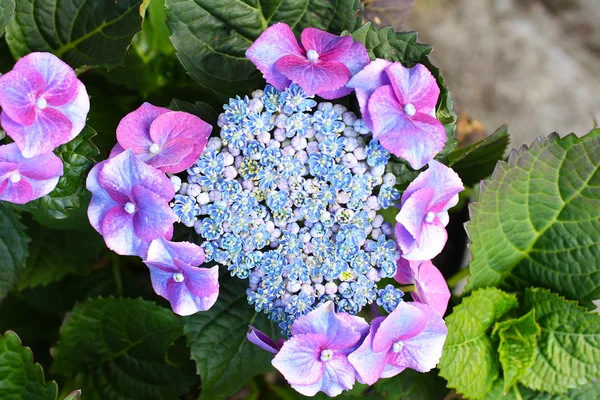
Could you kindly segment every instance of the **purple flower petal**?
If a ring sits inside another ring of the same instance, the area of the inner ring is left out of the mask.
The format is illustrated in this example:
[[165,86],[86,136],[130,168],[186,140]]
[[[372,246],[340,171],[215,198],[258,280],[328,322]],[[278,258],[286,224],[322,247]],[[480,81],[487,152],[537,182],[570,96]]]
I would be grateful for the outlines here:
[[283,23],[277,23],[265,30],[254,43],[250,46],[246,52],[246,57],[256,65],[258,69],[262,72],[267,82],[279,90],[283,90],[291,83],[289,79],[276,69],[275,64],[281,57],[289,55],[304,55],[303,51],[300,47],[290,27]]
[[431,261],[427,260],[422,262],[410,262],[418,264],[418,275],[416,281],[416,291],[412,293],[413,299],[418,302],[427,304],[437,312],[443,316],[447,308],[451,294],[445,279],[438,269],[433,265]]
[[314,28],[308,28],[304,29],[301,35],[301,42],[304,48],[307,52],[311,50],[315,51],[318,55],[319,60],[328,61],[333,60],[342,61],[338,59],[347,52],[352,46],[354,42],[351,36],[346,36],[342,37]]
[[264,333],[257,329],[251,326],[249,326],[250,331],[247,334],[247,338],[250,342],[267,351],[273,354],[277,354],[279,350],[279,346],[275,342],[274,340]]
[[397,99],[403,107],[408,104],[412,104],[418,113],[431,114],[435,109],[440,91],[438,86],[436,80],[426,66],[418,64],[411,68],[407,68],[398,63],[394,63],[387,68],[386,72],[394,89]]
[[345,65],[338,61],[324,61],[312,62],[301,56],[290,55],[280,58],[276,63],[276,67],[278,71],[303,88],[308,95],[311,96],[319,92],[325,92],[338,89],[345,85],[350,77],[350,71]]
[[117,128],[117,142],[125,149],[130,149],[136,154],[141,153],[146,154],[153,143],[150,133],[150,129],[153,122],[156,118],[163,114],[170,112],[168,108],[156,107],[149,103],[143,103],[139,108],[125,116],[120,122]]
[[386,317],[381,323],[374,336],[372,346],[373,351],[377,352],[388,351],[398,341],[406,341],[414,337],[424,330],[427,324],[427,316],[421,311],[419,307],[414,306],[415,303],[400,302],[395,310]]
[[314,396],[317,392],[321,391],[331,397],[335,397],[345,390],[350,390],[353,386],[356,380],[356,374],[354,369],[346,357],[335,357],[329,361],[324,363],[324,368],[322,378],[312,385],[302,385],[292,384],[291,386],[300,393],[306,396]]
[[439,212],[444,211],[455,205],[458,201],[457,194],[462,191],[464,187],[460,178],[452,169],[435,160],[430,160],[428,169],[420,174],[407,188],[402,197],[402,205],[414,192],[427,187],[434,189],[434,196],[431,202],[435,212]]
[[[354,42],[350,48],[347,51],[337,58],[337,60],[343,63],[349,70],[351,76],[355,75],[370,63],[370,58],[363,44],[359,42]],[[321,97],[328,100],[340,98],[350,94],[354,89],[347,84],[343,87],[332,91],[323,91],[316,93]]]
[[361,382],[370,385],[374,384],[381,376],[385,369],[389,355],[387,348],[380,352],[375,352],[372,347],[374,336],[385,317],[379,317],[371,321],[371,327],[368,335],[359,348],[348,356],[348,359],[355,369]]
[[279,352],[272,361],[272,365],[281,372],[288,382],[293,385],[311,385],[316,383],[323,377],[324,363],[320,360],[321,351],[327,343],[328,337],[319,334],[307,333],[308,334],[295,335],[285,343]]
[[93,167],[88,175],[86,182],[86,189],[92,193],[92,198],[88,210],[88,218],[91,224],[98,233],[102,234],[101,228],[104,217],[111,209],[119,205],[116,201],[112,199],[106,190],[100,185],[99,178],[100,172],[106,163],[108,161],[102,161]]
[[116,143],[111,150],[110,154],[109,155],[109,159],[113,158],[120,154],[124,152],[126,150],[118,143]]
[[427,187],[413,193],[402,206],[396,217],[396,221],[401,225],[409,232],[416,243],[418,247],[421,242],[421,234],[426,216],[426,215],[429,210],[431,201],[434,195],[434,189]]
[[368,101],[370,97],[377,88],[387,85],[392,85],[385,71],[386,68],[392,64],[391,62],[383,59],[376,59],[370,63],[363,69],[355,74],[346,85],[347,87],[355,89],[357,100],[358,100],[362,116],[369,129],[373,130],[373,125],[368,108]]
[[102,219],[102,223],[100,231],[104,238],[106,245],[112,250],[121,255],[136,255],[144,258],[151,243],[138,237],[135,232],[133,219],[133,215],[126,212],[123,206],[119,205],[109,210]]
[[397,375],[406,369],[406,367],[398,367],[387,363],[381,375],[381,378],[389,378]]
[[135,234],[144,240],[150,241],[164,236],[172,225],[177,221],[177,217],[165,199],[142,186],[135,186],[132,191],[131,204],[135,205],[134,220]]
[[447,233],[444,226],[436,216],[432,223],[423,223],[420,233],[420,244],[418,244],[414,238],[400,223],[396,224],[395,232],[398,244],[402,251],[402,257],[408,260],[429,260],[433,258],[441,252],[447,240]]
[[0,77],[0,107],[9,119],[20,125],[30,125],[34,122],[36,115],[36,109],[35,105],[36,101],[35,93],[43,93],[45,85],[44,80],[39,72],[30,68],[25,68],[21,69],[14,69]]
[[415,282],[415,277],[418,273],[418,266],[415,271],[414,263],[407,260],[403,258],[397,259],[397,270],[396,274],[394,278],[398,283],[403,284],[411,284]]

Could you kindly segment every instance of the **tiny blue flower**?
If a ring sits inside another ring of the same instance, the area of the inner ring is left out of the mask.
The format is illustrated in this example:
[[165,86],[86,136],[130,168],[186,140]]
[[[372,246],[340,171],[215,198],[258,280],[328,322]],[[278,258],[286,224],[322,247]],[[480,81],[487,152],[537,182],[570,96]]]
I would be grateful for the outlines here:
[[273,168],[269,167],[265,167],[258,172],[257,177],[259,181],[258,187],[264,190],[271,189],[275,189],[279,181],[280,176],[277,170]]
[[346,139],[343,137],[337,137],[332,135],[325,138],[318,146],[322,153],[327,155],[335,159],[339,159],[344,153],[345,143],[346,145]]
[[205,262],[208,262],[213,260],[213,256],[216,249],[216,245],[213,242],[209,241],[205,241],[199,246],[203,249],[205,256]]
[[312,153],[309,158],[308,162],[310,173],[314,176],[318,178],[325,178],[329,173],[330,168],[333,166],[334,162],[331,157],[321,153]]
[[250,114],[244,122],[244,127],[253,135],[258,135],[262,133],[267,133],[271,131],[274,127],[271,121],[272,114],[268,112],[264,113]]
[[247,157],[253,158],[264,151],[264,146],[259,142],[255,140],[251,140],[247,142],[246,146],[243,150],[244,155]]
[[368,166],[375,167],[382,166],[386,165],[390,157],[390,153],[380,144],[378,140],[373,140],[366,146],[367,162]]
[[224,106],[225,112],[225,117],[226,121],[232,124],[237,124],[241,123],[248,113],[248,108],[249,100],[247,96],[242,99],[237,95],[236,99],[230,99],[229,104]]
[[314,121],[313,126],[316,131],[326,135],[329,135],[335,133],[344,131],[345,126],[342,121],[339,120],[340,118],[335,110],[331,109],[332,110],[317,111],[314,113],[313,120]]
[[348,168],[338,164],[331,166],[327,179],[331,184],[334,189],[348,191],[352,182],[352,176],[351,172]]
[[360,134],[368,134],[370,131],[366,124],[366,122],[362,119],[358,119],[353,123],[353,127],[356,132]]
[[267,229],[266,225],[263,224],[254,229],[250,232],[250,236],[246,240],[246,245],[253,249],[262,249],[270,243],[270,234]]
[[352,284],[354,292],[354,301],[362,307],[368,303],[372,303],[376,299],[377,293],[377,288],[375,282],[368,279],[364,274],[358,277],[357,281],[353,282]]
[[306,136],[309,127],[311,123],[311,118],[309,115],[302,113],[296,113],[289,117],[286,121],[286,136],[290,138],[296,136],[298,136],[302,138]]
[[261,266],[266,272],[269,276],[277,276],[282,274],[285,264],[285,260],[279,252],[275,251],[269,251],[265,253],[262,259]]
[[202,155],[199,159],[196,164],[200,169],[203,174],[208,175],[214,175],[222,173],[224,166],[224,158],[223,154],[219,153],[212,149],[206,149]]
[[289,197],[289,193],[286,191],[280,191],[275,193],[267,195],[267,206],[272,210],[277,211],[281,211],[286,205],[288,201]]
[[338,310],[344,312],[348,313],[352,315],[357,314],[360,309],[360,308],[353,299],[346,298],[342,298],[338,303]]
[[317,105],[316,101],[311,98],[305,92],[301,87],[294,83],[292,83],[285,91],[281,93],[281,99],[283,103],[283,111],[287,114],[291,114],[296,112],[311,111],[311,109]]
[[262,97],[262,101],[264,105],[266,110],[271,113],[278,112],[281,105],[281,92],[275,88],[271,85],[267,85],[264,90],[264,94]]
[[260,164],[265,167],[277,167],[280,165],[283,154],[282,150],[278,148],[268,148],[263,151],[261,155]]
[[196,216],[200,215],[200,206],[196,203],[196,199],[190,196],[176,195],[173,210],[177,215],[182,222],[186,225],[191,226],[195,220]]
[[388,208],[394,205],[395,202],[401,198],[400,192],[393,187],[387,184],[384,184],[380,186],[380,191],[378,196],[378,200],[381,205],[384,209]]
[[291,315],[295,318],[306,314],[311,311],[314,300],[311,296],[306,295],[305,293],[301,292],[300,294],[291,296],[288,304],[285,309],[285,312]]
[[363,250],[359,250],[354,257],[351,262],[351,267],[359,274],[363,275],[367,273],[370,266],[370,258],[368,254]]
[[302,212],[308,222],[318,222],[320,218],[321,214],[325,209],[324,204],[320,200],[310,197],[306,199],[302,208]]
[[394,311],[402,300],[404,293],[402,290],[396,288],[392,285],[388,285],[383,289],[379,290],[378,294],[377,305],[382,306],[386,312],[390,313]]
[[229,145],[229,147],[237,149],[244,149],[247,139],[246,133],[242,127],[238,125],[229,124],[222,128],[221,132],[221,136],[224,142]]
[[279,167],[279,171],[282,179],[288,179],[294,176],[299,176],[302,172],[302,165],[299,160],[291,156],[283,156],[280,163]]
[[225,221],[228,217],[228,210],[226,204],[222,203],[214,203],[208,205],[206,210],[209,217],[217,223],[221,223]]
[[227,201],[229,200],[235,195],[241,191],[241,187],[239,183],[237,181],[233,180],[226,180],[221,182],[219,188],[221,192],[223,200]]
[[204,218],[200,226],[200,232],[199,232],[201,236],[208,240],[216,240],[221,236],[223,232],[221,224],[217,223],[213,220],[209,218]]

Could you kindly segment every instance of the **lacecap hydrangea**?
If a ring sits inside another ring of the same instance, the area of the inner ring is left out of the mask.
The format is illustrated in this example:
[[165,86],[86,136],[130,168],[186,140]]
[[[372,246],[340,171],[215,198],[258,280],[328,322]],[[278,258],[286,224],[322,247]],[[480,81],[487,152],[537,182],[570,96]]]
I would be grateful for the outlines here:
[[389,310],[394,310],[404,293],[392,287],[378,291],[376,283],[383,278],[394,278],[400,255],[393,237],[393,228],[378,212],[390,207],[401,198],[394,186],[397,181],[393,174],[385,172],[390,155],[372,136],[364,121],[341,105],[325,102],[319,104],[296,84],[292,84],[282,92],[269,85],[247,97],[231,99],[218,119],[220,134],[209,139],[207,148],[193,166],[187,169],[187,181],[179,185],[178,178],[173,178],[179,189],[171,205],[180,222],[193,229],[202,237],[206,259],[227,267],[232,276],[248,280],[247,298],[249,303],[278,323],[284,333],[289,335],[292,322],[324,302],[333,301],[339,310],[355,315],[366,305],[375,302]]

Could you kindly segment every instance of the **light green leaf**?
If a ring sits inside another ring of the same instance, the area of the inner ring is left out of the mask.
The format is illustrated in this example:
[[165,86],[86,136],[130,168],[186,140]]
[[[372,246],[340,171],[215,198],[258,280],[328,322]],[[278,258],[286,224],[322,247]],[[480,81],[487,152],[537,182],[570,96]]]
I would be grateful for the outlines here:
[[448,381],[448,387],[454,388],[459,392],[472,399],[482,399],[492,387],[499,374],[498,356],[488,334],[493,324],[509,311],[517,307],[517,301],[515,296],[494,288],[476,290],[468,297],[464,298],[461,304],[455,307],[451,315],[447,317],[448,335],[439,365],[440,375]]
[[532,365],[521,378],[520,382],[534,390],[556,393],[564,393],[573,388],[600,380],[600,315],[588,312],[573,301],[568,301],[545,289],[526,289],[524,296],[523,307],[527,310],[535,310],[536,319],[541,328],[541,333],[535,353],[534,361]]
[[46,383],[44,378],[44,374],[41,365],[33,363],[33,355],[30,349],[22,346],[20,339],[14,332],[8,331],[4,335],[0,335],[0,398],[3,400],[55,400],[57,396],[58,388],[54,381]]
[[20,216],[4,206],[0,202],[0,301],[3,299],[16,283],[21,272],[25,267],[28,254],[28,244],[30,240],[25,231],[25,227],[20,220]]
[[374,384],[375,389],[384,399],[391,400],[411,400],[434,399],[443,399],[449,390],[446,387],[446,382],[433,371],[428,373],[420,373],[410,369],[406,369],[400,374],[390,378],[385,379],[381,379]]
[[78,304],[68,316],[61,330],[61,337],[54,351],[53,372],[74,378],[74,387],[81,388],[86,400],[93,399],[130,400],[141,399],[176,399],[181,395],[188,392],[195,379],[191,365],[177,366],[170,365],[166,359],[166,351],[182,333],[182,321],[169,310],[158,306],[153,303],[139,299],[97,298]]
[[16,5],[14,0],[0,0],[0,37],[1,37],[5,29],[9,23],[14,13]]
[[509,393],[503,395],[503,379],[497,379],[493,388],[486,396],[483,400],[569,400],[598,400],[600,397],[600,381],[575,388],[570,390],[564,394],[554,394],[534,391],[519,384],[513,386]]
[[7,29],[6,38],[15,59],[36,51],[52,52],[74,68],[83,66],[111,68],[122,64],[133,37],[141,28],[144,11],[148,0],[75,0],[69,1],[47,0],[18,0],[15,15]]
[[497,323],[493,332],[498,334],[500,341],[498,352],[504,375],[504,394],[508,393],[510,389],[527,370],[533,364],[535,349],[537,346],[537,337],[540,332],[540,328],[535,319],[535,310],[532,310],[525,315],[517,319],[513,319]]
[[470,264],[471,276],[467,289],[501,285],[518,289],[530,286],[546,287],[590,306],[592,300],[600,298],[600,193],[600,150],[600,129],[595,129],[581,139],[572,134],[560,140],[557,134],[535,140],[531,148],[512,152],[507,162],[499,162],[490,180],[482,183],[479,202],[471,206],[471,221],[466,225],[472,243],[470,247],[473,259]]
[[455,150],[449,154],[449,164],[460,176],[465,186],[471,186],[477,183],[481,180],[491,175],[497,162],[502,159],[509,142],[508,129],[508,125],[502,125],[496,132],[482,140],[467,147]]
[[247,282],[236,279],[221,279],[219,297],[217,302],[210,310],[190,316],[185,318],[184,332],[187,337],[192,357],[197,362],[197,370],[202,379],[201,399],[222,399],[233,393],[246,383],[252,377],[272,370],[270,362],[274,356],[249,342],[246,338],[249,324],[254,326],[272,337],[277,334],[278,328],[267,320],[263,314],[256,313],[252,306],[248,305],[246,295]]
[[244,95],[263,86],[261,75],[251,61],[245,57],[245,52],[252,43],[268,26],[278,22],[286,22],[298,34],[305,28],[310,26],[339,34],[345,29],[354,30],[361,19],[356,15],[361,2],[354,0],[340,0],[334,1],[320,0],[242,0],[225,2],[220,0],[166,0],[168,24],[172,34],[171,39],[181,63],[191,76],[201,84],[224,96]]

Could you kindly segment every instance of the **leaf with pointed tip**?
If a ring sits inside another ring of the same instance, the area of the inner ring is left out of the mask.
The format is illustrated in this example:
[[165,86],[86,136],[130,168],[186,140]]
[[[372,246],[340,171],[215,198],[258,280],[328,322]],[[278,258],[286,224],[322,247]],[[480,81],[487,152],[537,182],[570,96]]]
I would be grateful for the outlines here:
[[14,13],[16,5],[15,0],[0,0],[0,37],[2,36],[5,29],[9,23]]
[[16,283],[21,272],[26,266],[26,262],[28,254],[28,244],[30,240],[25,231],[25,226],[21,223],[20,216],[0,203],[0,301],[3,299]]
[[471,275],[467,289],[501,285],[511,288],[521,289],[530,286],[545,287],[588,305],[595,299],[600,298],[600,193],[600,129],[596,129],[581,138],[571,135],[561,139],[555,134],[536,140],[530,148],[512,152],[507,162],[499,162],[490,180],[483,183],[478,203],[471,206],[471,220],[466,226],[472,242],[470,248],[473,258],[470,264]]

